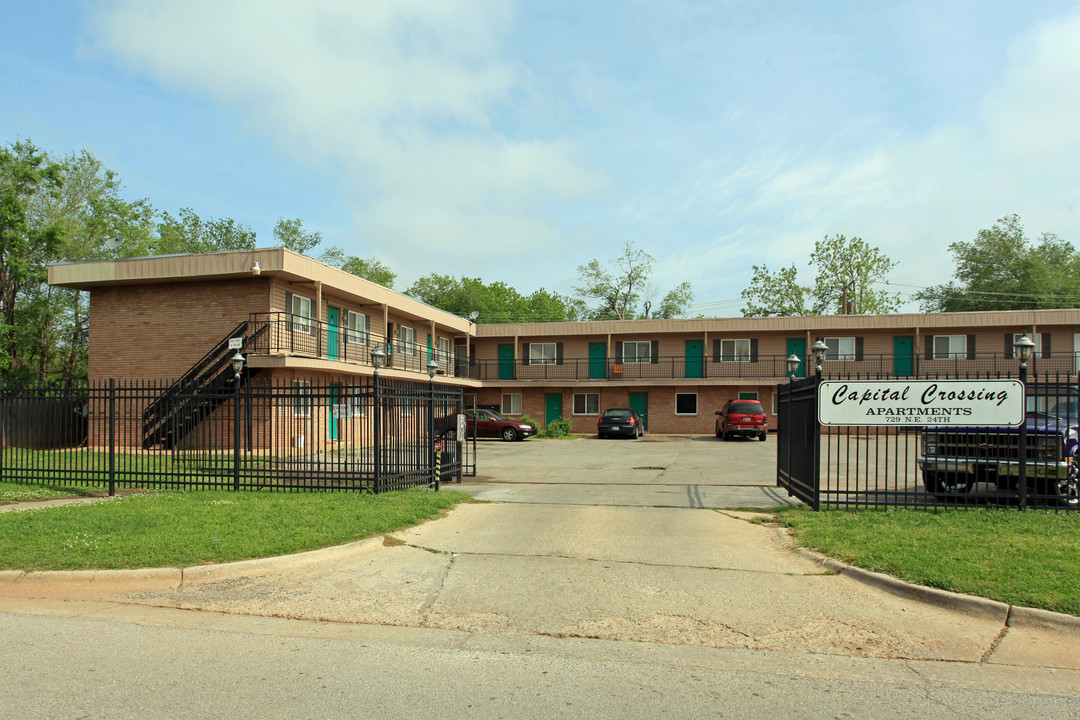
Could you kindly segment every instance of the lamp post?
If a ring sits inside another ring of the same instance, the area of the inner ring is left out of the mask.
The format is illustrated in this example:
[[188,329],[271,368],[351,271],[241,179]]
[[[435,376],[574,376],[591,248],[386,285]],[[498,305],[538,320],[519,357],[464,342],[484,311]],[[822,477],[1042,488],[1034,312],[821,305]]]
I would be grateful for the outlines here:
[[1026,404],[1027,362],[1031,357],[1036,344],[1025,334],[1014,342],[1015,354],[1020,358],[1019,373],[1019,379],[1024,392],[1025,414],[1022,422],[1018,430],[1018,451],[1019,459],[1018,478],[1019,502],[1021,509],[1026,509],[1027,429]]
[[374,490],[376,494],[382,492],[381,431],[381,388],[379,376],[379,370],[386,358],[386,353],[378,342],[370,353],[373,370],[373,411],[374,415],[373,436],[373,460]]
[[240,378],[246,358],[237,350],[236,354],[229,360],[234,374],[234,447],[233,490],[238,492],[239,488],[240,460]]
[[793,382],[797,371],[802,360],[794,353],[786,359],[786,365],[789,378],[789,382]]
[[438,465],[441,459],[441,448],[437,450],[435,444],[436,440],[435,421],[435,389],[434,378],[440,367],[432,356],[426,365],[426,369],[429,379],[428,425],[429,429],[429,466],[432,470],[433,478],[431,485],[437,492],[440,488],[440,482]]
[[820,335],[814,344],[810,347],[815,362],[816,370],[816,374],[819,380],[822,373],[822,367],[828,347]]

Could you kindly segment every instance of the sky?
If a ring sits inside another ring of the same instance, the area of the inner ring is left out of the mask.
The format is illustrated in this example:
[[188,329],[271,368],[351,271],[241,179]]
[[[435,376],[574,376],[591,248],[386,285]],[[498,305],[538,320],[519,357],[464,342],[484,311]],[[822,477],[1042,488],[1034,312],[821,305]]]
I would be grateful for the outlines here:
[[57,157],[86,149],[119,175],[129,199],[145,198],[171,215],[186,206],[204,218],[232,218],[255,229],[260,247],[270,246],[278,218],[296,218],[350,255],[378,259],[396,273],[398,290],[431,273],[503,282],[522,292],[572,293],[582,264],[619,258],[627,241],[653,256],[654,305],[676,284],[689,280],[695,293],[691,316],[738,317],[755,264],[774,270],[796,264],[805,284],[814,278],[808,259],[816,241],[837,234],[860,237],[898,263],[888,280],[903,296],[952,278],[951,242],[968,242],[1003,216],[1016,213],[1032,239],[1047,231],[1080,246],[1080,3],[1052,0],[871,2],[712,0],[113,0],[0,0],[0,145],[28,139]]

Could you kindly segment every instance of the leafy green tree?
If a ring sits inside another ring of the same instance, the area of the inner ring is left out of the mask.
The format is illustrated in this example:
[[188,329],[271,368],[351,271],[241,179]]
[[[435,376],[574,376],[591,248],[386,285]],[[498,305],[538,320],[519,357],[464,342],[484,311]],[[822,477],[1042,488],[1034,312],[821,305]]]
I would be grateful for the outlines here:
[[688,308],[694,297],[691,285],[688,281],[684,281],[666,294],[652,317],[656,319],[672,319],[686,316]]
[[356,276],[386,287],[391,289],[397,276],[389,268],[376,258],[366,259],[350,256],[340,265],[340,269]]
[[648,318],[650,314],[658,318],[672,318],[684,315],[694,295],[690,283],[683,282],[664,296],[656,312],[652,313],[651,298],[656,292],[648,282],[655,260],[649,253],[634,248],[632,241],[625,241],[621,256],[605,264],[594,258],[587,263],[578,267],[579,284],[573,288],[577,295],[574,304],[579,319],[594,320]]
[[942,312],[1080,307],[1080,253],[1069,243],[1050,233],[1044,233],[1034,242],[1026,236],[1019,217],[1014,214],[1003,217],[989,229],[980,230],[971,242],[953,242],[949,247],[955,263],[954,279],[948,283],[928,288],[917,295],[922,308],[929,312]]
[[[27,307],[26,293],[38,293],[46,279],[45,264],[57,256],[63,242],[63,230],[56,222],[43,224],[32,214],[33,200],[38,194],[54,195],[62,185],[61,167],[29,141],[17,141],[8,148],[0,148],[0,366],[8,378],[27,378],[32,371],[33,359],[31,355],[36,328],[28,327],[20,312]],[[30,301],[31,306],[41,302]]]
[[466,316],[475,311],[479,313],[477,323],[534,322],[562,321],[573,318],[571,302],[560,296],[541,289],[526,297],[500,281],[486,285],[480,278],[453,277],[434,273],[417,280],[406,290],[406,294],[433,306],[461,316]]
[[191,208],[182,208],[177,218],[163,211],[158,226],[158,236],[149,249],[151,254],[199,253],[251,249],[255,247],[256,233],[249,227],[229,218],[202,220]]
[[749,286],[741,292],[747,302],[741,313],[747,317],[838,314],[884,314],[897,311],[900,304],[899,294],[872,287],[875,283],[883,282],[896,263],[860,238],[835,235],[816,242],[808,264],[817,268],[814,286],[801,286],[797,281],[798,270],[795,263],[772,274],[765,265],[753,267],[754,273]]

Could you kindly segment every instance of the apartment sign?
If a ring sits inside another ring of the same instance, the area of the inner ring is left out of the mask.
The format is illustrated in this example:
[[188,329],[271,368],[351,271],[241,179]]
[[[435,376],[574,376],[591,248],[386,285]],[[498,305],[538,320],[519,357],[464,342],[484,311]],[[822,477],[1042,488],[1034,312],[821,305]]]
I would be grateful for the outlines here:
[[940,380],[912,381],[900,379],[889,381],[825,381],[820,384],[818,396],[818,416],[823,426],[941,425],[996,426],[1019,426],[1025,420],[1025,396],[1023,384],[1015,380]]

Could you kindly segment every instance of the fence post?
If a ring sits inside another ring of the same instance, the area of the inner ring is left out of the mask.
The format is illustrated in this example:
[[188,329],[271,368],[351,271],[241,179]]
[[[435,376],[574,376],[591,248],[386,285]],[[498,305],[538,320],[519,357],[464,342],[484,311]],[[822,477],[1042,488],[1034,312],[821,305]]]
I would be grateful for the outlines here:
[[374,478],[374,493],[379,494],[382,490],[381,423],[382,400],[378,366],[373,371],[374,407],[374,439],[373,448]]
[[108,493],[110,497],[115,496],[115,478],[116,424],[116,382],[115,378],[110,378],[109,383],[109,398],[108,402],[109,430],[109,489]]
[[240,445],[241,441],[240,422],[240,374],[239,372],[234,375],[234,405],[233,412],[234,416],[233,431],[234,448],[233,461],[233,491],[239,491],[240,466]]
[[1025,406],[1022,421],[1018,429],[1018,453],[1019,457],[1018,478],[1018,499],[1020,511],[1026,510],[1027,502],[1027,414],[1026,404],[1027,384],[1027,363],[1022,361],[1019,367],[1019,379],[1023,388]]
[[2,481],[4,474],[4,459],[6,447],[6,439],[4,431],[4,400],[5,392],[4,381],[0,377],[0,481]]

